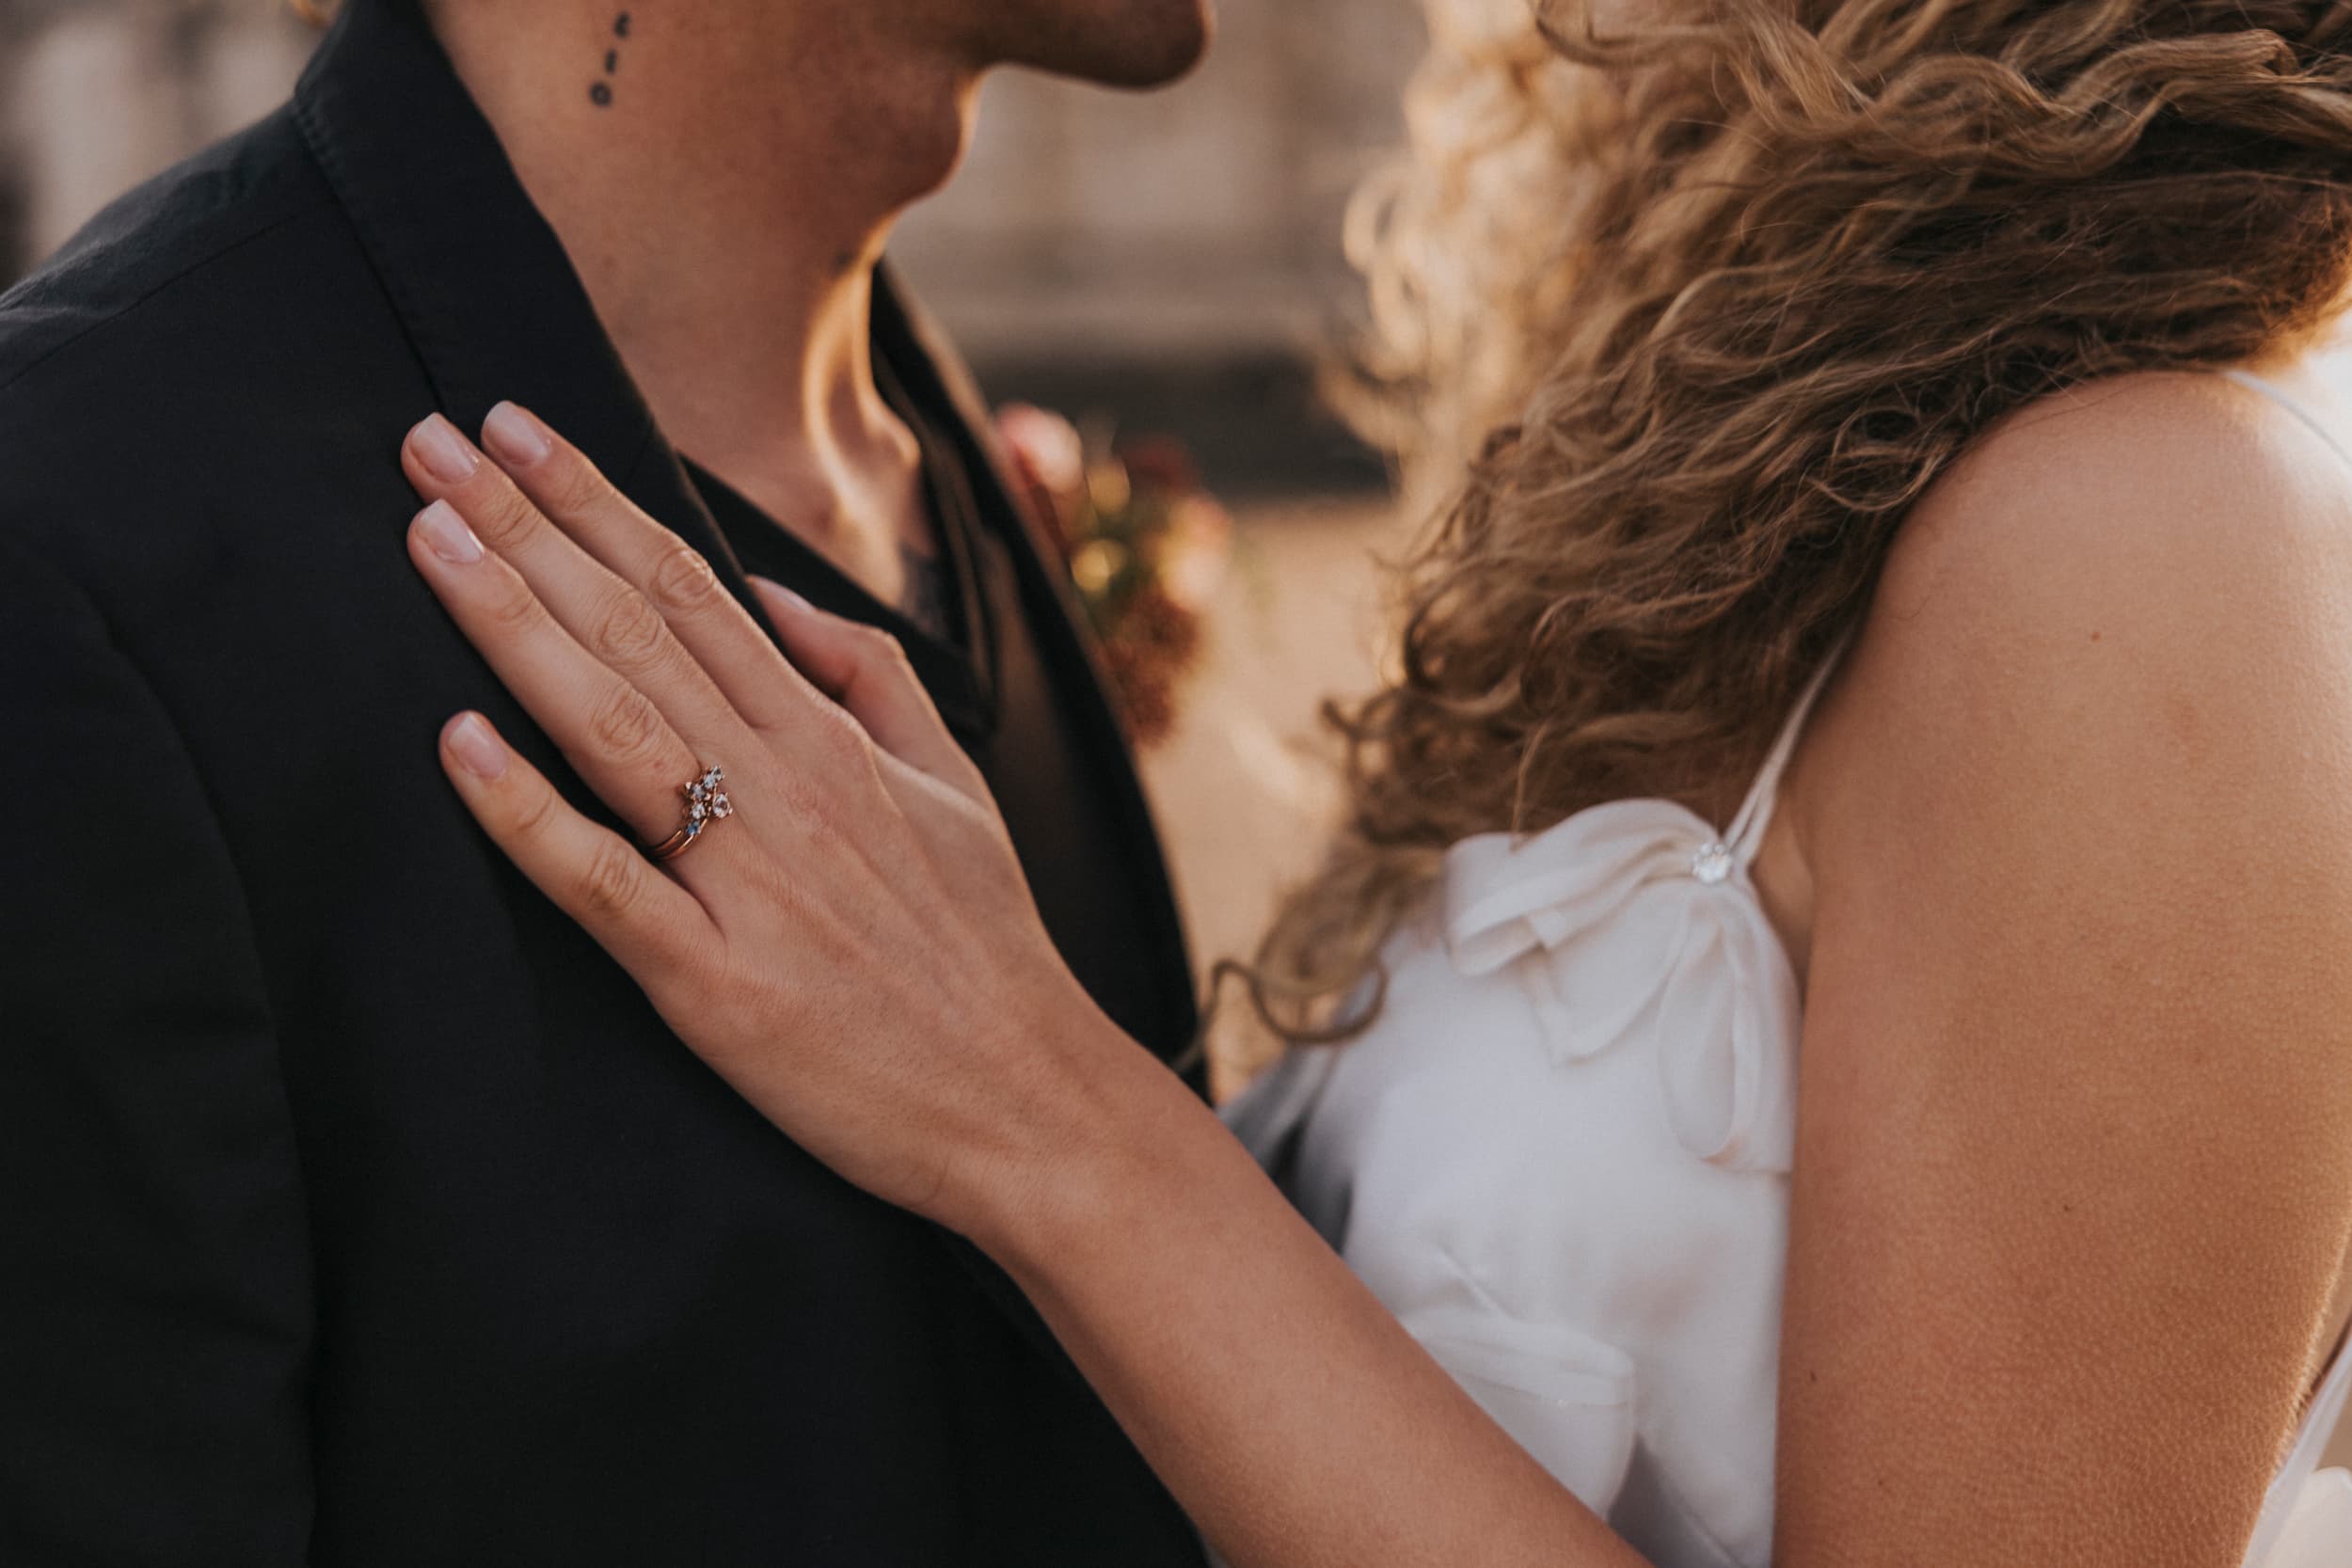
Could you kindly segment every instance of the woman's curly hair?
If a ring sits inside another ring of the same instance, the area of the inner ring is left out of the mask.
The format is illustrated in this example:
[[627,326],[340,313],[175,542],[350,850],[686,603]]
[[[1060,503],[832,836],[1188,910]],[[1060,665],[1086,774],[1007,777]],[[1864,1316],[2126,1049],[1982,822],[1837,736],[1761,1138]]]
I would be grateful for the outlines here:
[[1617,37],[1570,6],[1513,0],[1430,0],[1436,45],[1408,99],[1413,153],[1366,193],[1354,236],[1373,290],[1368,424],[1454,498],[1407,564],[1401,668],[1376,696],[1334,717],[1346,742],[1351,814],[1330,860],[1287,901],[1249,974],[1259,1008],[1292,1040],[1346,1035],[1376,1011],[1380,948],[1428,889],[1446,847],[1484,831],[1536,832],[1607,798],[1662,795],[1719,820],[1809,674],[1863,612],[1905,512],[1981,431],[2016,407],[2066,387],[2135,370],[2225,366],[2288,346],[2331,320],[2352,265],[2352,0],[1643,0],[1672,15]]

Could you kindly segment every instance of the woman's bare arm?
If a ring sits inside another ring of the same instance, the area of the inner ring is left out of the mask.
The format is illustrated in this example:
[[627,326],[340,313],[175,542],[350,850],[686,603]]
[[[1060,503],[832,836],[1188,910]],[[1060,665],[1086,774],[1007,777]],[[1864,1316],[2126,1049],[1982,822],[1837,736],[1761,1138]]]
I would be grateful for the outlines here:
[[2214,378],[2159,376],[2098,388],[2034,411],[1996,436],[1914,516],[1797,784],[1798,820],[1818,886],[1784,1342],[1776,1562],[2068,1563],[2234,1568],[2308,1377],[2352,1215],[2352,477],[2305,428],[2252,393]]
[[1163,1480],[1235,1568],[1635,1568],[1644,1560],[1492,1423],[1307,1225],[1217,1120],[1142,1053],[1106,1050],[1083,1054],[1100,1071],[1060,1141],[1064,1160],[999,1184],[964,1223],[1022,1286]]

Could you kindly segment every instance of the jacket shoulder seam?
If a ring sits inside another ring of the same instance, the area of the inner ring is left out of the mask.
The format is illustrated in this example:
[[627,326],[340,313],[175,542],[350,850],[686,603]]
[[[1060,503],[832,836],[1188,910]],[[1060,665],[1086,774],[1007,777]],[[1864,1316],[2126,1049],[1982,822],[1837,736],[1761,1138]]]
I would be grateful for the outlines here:
[[221,261],[291,225],[334,207],[331,198],[322,198],[293,212],[282,214],[177,269],[123,304],[90,322],[34,356],[29,361],[0,376],[0,392],[5,392],[58,356],[102,329],[119,323],[169,290]]

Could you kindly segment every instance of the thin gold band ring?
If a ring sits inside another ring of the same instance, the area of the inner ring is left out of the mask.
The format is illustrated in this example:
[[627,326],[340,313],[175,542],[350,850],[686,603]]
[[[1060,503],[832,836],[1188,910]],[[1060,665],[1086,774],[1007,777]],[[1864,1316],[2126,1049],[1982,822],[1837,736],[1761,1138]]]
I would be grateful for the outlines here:
[[683,821],[669,837],[645,850],[649,859],[663,863],[686,851],[709,826],[735,814],[731,800],[723,788],[723,768],[710,765],[694,780],[680,786],[679,792],[685,802]]

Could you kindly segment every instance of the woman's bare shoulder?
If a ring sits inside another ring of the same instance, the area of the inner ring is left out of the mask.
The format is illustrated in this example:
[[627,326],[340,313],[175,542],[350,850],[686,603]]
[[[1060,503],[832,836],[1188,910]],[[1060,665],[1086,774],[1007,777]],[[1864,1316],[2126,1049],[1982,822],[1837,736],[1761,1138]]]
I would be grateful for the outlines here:
[[[2317,565],[2339,555],[2352,530],[2352,466],[2300,417],[2252,388],[2221,375],[2150,372],[2094,383],[2030,404],[1993,428],[1931,487],[1902,526],[1880,594],[1884,618],[1934,615],[1939,598],[1964,594],[1973,612],[2040,617],[2066,605],[2135,604],[2151,616],[2187,599],[2210,610],[2213,591],[2270,586],[2248,575]],[[2201,574],[2217,567],[2230,567],[2217,581]]]
[[2287,786],[2298,772],[2352,789],[2352,466],[2296,415],[2253,389],[2219,375],[2149,373],[2097,383],[2031,404],[1994,428],[1931,489],[1905,522],[1803,773],[1806,816],[1832,855],[1839,821],[1867,821],[1877,803],[1996,809],[2003,789],[2041,789],[2059,774],[2088,791],[2159,770],[2185,783],[2271,760]]

